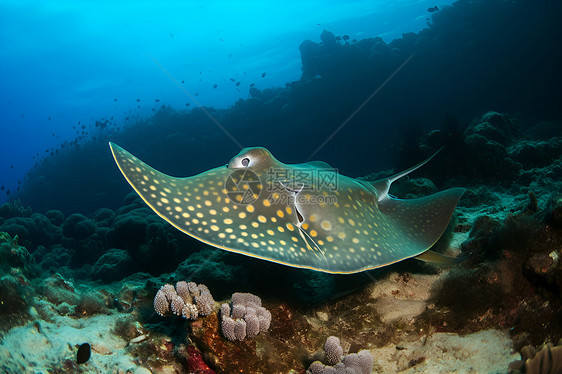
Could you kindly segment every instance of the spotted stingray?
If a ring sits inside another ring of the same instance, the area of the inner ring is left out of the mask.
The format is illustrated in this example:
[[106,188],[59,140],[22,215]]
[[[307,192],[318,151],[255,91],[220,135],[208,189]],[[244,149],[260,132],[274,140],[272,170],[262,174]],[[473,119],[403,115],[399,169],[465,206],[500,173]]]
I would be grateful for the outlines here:
[[381,180],[370,182],[344,176],[324,162],[311,162],[300,164],[284,164],[275,159],[267,149],[259,147],[245,148],[227,164],[191,177],[179,178],[166,175],[152,168],[117,145],[110,143],[110,147],[117,165],[127,180],[144,201],[160,216],[181,231],[205,243],[226,250],[290,266],[331,273],[354,273],[385,266],[412,257],[431,262],[453,263],[454,259],[429,250],[444,233],[464,189],[453,188],[425,197],[405,200],[392,197],[388,193],[391,183],[425,164],[433,156],[405,171]]

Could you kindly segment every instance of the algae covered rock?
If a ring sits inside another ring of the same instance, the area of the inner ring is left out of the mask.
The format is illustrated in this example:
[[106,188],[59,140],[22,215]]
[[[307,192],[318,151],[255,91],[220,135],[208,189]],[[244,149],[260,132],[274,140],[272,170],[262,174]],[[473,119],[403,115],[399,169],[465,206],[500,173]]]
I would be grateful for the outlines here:
[[39,267],[36,263],[34,257],[28,252],[26,248],[18,245],[18,237],[11,238],[9,234],[5,232],[0,232],[0,276],[6,274],[14,274],[19,273],[26,277],[33,277],[39,275]]
[[96,228],[94,222],[81,214],[73,214],[64,221],[62,227],[64,236],[68,238],[76,239],[80,240],[85,239],[94,234]]
[[27,319],[28,315],[29,309],[33,302],[34,290],[30,283],[30,279],[36,277],[40,274],[40,270],[33,257],[24,247],[18,245],[17,237],[11,239],[10,235],[4,232],[0,232],[0,326],[6,329]]
[[47,217],[38,213],[34,213],[27,217],[23,217],[19,216],[6,219],[0,226],[0,231],[4,231],[13,236],[18,235],[20,243],[32,250],[39,245],[48,245],[60,243],[62,236],[62,231],[60,227],[53,225]]
[[49,219],[52,224],[56,226],[60,226],[63,224],[64,220],[64,214],[59,210],[50,210],[45,213],[45,216]]
[[13,202],[5,203],[0,206],[0,217],[7,219],[15,217],[30,217],[32,213],[30,206],[24,207],[18,199]]
[[135,269],[133,261],[127,251],[121,249],[114,248],[110,249],[98,259],[91,269],[91,276],[95,279],[99,279],[105,282],[110,282],[119,280],[133,273]]

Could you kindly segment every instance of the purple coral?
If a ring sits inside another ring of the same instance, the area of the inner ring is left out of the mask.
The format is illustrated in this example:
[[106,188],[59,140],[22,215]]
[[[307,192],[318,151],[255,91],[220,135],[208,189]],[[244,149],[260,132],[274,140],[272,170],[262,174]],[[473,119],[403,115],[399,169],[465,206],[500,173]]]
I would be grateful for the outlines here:
[[[373,364],[373,357],[369,350],[362,350],[357,353],[352,353],[342,357],[343,353],[339,338],[331,336],[327,338],[324,347],[326,356],[326,360],[330,365],[326,365],[318,361],[313,362],[306,372],[308,374],[369,374],[372,372]],[[337,362],[334,362],[337,358]]]
[[191,296],[188,287],[188,283],[184,281],[180,281],[176,283],[176,291],[177,293],[186,303],[191,302]]
[[187,285],[189,291],[191,295],[191,296],[195,296],[199,295],[199,288],[195,282],[188,282]]
[[263,309],[258,317],[260,333],[268,330],[270,326],[271,319],[271,315],[270,311],[264,308]]
[[231,317],[235,319],[241,319],[245,317],[246,313],[246,307],[243,305],[237,304],[233,304],[232,308]]
[[257,305],[257,306],[261,306],[261,299],[257,296],[250,293],[234,293],[232,296],[232,303],[235,304],[239,304],[246,305],[250,303],[253,303]]
[[171,302],[173,299],[177,294],[175,289],[173,285],[169,284],[164,284],[166,285],[162,286],[160,290],[163,292],[169,302]]
[[224,336],[229,340],[242,340],[247,337],[252,339],[261,332],[268,330],[271,320],[271,314],[268,310],[261,306],[261,299],[255,295],[247,293],[236,293],[232,295],[232,307],[228,304],[222,304],[221,309],[221,318],[222,316],[221,328]]
[[245,319],[246,325],[246,336],[249,338],[254,338],[260,331],[259,320],[256,314],[252,315],[247,315]]
[[223,316],[221,322],[221,330],[225,338],[231,341],[236,340],[236,336],[235,335],[234,330],[236,323],[233,319],[228,316]]
[[359,361],[358,363],[361,368],[363,374],[369,374],[372,372],[373,366],[373,357],[371,352],[367,350],[362,350],[358,352]]
[[186,304],[185,304],[182,310],[182,315],[184,318],[193,320],[197,319],[197,318],[199,314],[197,307],[193,304],[188,303]]
[[340,343],[340,339],[334,336],[329,336],[326,341],[324,345],[324,349],[326,356],[327,363],[331,365],[334,365],[341,361],[343,354],[343,349]]
[[[187,319],[195,319],[200,315],[209,315],[214,311],[215,302],[208,288],[202,284],[198,285],[193,282],[180,281],[176,283],[176,287],[170,284],[163,285],[154,297],[154,308],[157,314],[164,316],[168,314],[171,310],[175,315],[182,316]],[[192,302],[195,297],[195,304]]]
[[157,293],[154,299],[154,308],[157,314],[161,316],[165,315],[169,312],[170,308],[169,301],[167,300],[165,292],[161,288]]
[[235,339],[241,341],[246,337],[246,323],[243,319],[239,319],[235,321],[234,332]]
[[185,303],[183,299],[178,295],[172,300],[171,304],[170,302],[170,307],[172,311],[174,314],[179,316],[182,315],[182,310],[185,305]]
[[228,303],[223,303],[221,306],[220,313],[221,311],[221,316],[230,316],[231,311],[230,306]]
[[210,314],[214,311],[215,302],[210,292],[207,287],[203,285],[199,285],[199,290],[200,292],[198,296],[195,296],[195,301],[201,315],[205,316]]

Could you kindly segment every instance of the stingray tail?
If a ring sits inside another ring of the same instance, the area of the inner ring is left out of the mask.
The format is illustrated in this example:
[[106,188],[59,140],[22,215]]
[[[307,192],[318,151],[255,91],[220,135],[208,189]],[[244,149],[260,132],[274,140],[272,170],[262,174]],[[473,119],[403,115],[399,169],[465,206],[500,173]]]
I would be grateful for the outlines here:
[[469,256],[468,254],[464,254],[456,257],[447,256],[430,250],[428,250],[415,257],[417,259],[426,262],[434,263],[444,265],[454,265],[466,260]]

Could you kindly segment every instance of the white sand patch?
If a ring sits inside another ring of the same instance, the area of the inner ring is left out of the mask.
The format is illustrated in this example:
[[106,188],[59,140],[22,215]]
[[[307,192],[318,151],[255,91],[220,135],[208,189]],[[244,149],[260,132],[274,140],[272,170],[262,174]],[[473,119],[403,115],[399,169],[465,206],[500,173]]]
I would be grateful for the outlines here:
[[454,232],[452,236],[451,240],[449,244],[449,248],[453,255],[459,255],[461,252],[460,248],[461,248],[462,243],[469,239],[469,236],[470,232],[468,231],[466,232]]
[[464,336],[451,333],[435,333],[428,337],[424,337],[412,342],[406,341],[402,343],[390,345],[382,348],[370,350],[373,355],[375,364],[373,373],[402,373],[406,374],[419,373],[439,374],[444,373],[505,373],[510,362],[519,359],[521,355],[511,353],[512,343],[507,333],[497,330],[487,330]]
[[55,316],[51,322],[43,321],[31,322],[24,326],[13,328],[0,339],[0,367],[10,373],[25,373],[44,374],[51,373],[54,368],[60,368],[66,359],[76,361],[77,345],[87,342],[92,346],[91,358],[87,363],[80,365],[84,373],[124,373],[128,370],[135,374],[139,369],[125,349],[127,342],[114,335],[113,329],[117,320],[124,316],[117,314],[111,315],[98,315],[90,317],[77,319],[65,316]]
[[371,297],[375,299],[375,308],[384,323],[399,319],[403,319],[408,321],[421,314],[427,307],[430,297],[430,293],[431,287],[439,280],[440,275],[426,275],[412,274],[406,279],[397,273],[391,273],[389,276],[382,280],[375,282],[371,292]]

